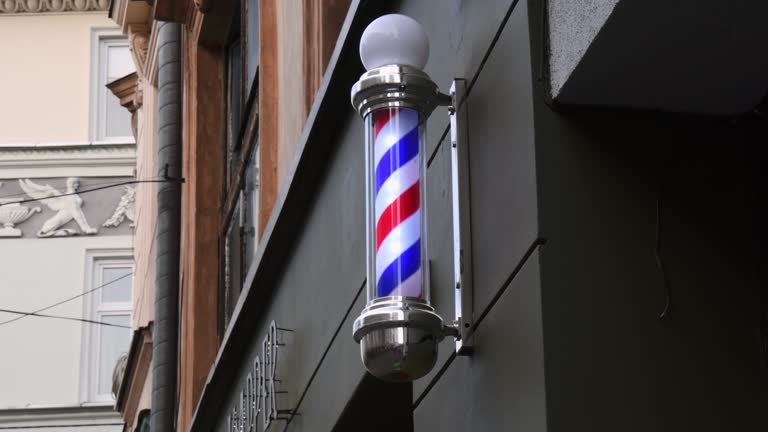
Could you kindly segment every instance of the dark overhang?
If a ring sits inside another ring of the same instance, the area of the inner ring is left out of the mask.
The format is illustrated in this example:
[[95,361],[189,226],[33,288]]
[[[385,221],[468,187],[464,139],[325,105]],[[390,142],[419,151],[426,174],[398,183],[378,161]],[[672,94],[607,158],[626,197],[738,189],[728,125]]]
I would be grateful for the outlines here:
[[557,104],[646,109],[707,114],[736,114],[750,111],[760,102],[768,89],[768,56],[764,53],[768,38],[768,2],[740,0],[547,0],[550,96]]

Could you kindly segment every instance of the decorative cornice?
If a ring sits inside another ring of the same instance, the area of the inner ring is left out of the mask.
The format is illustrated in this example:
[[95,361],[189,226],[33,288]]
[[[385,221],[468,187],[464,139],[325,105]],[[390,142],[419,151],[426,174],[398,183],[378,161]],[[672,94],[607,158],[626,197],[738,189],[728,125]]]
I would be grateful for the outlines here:
[[141,101],[136,97],[139,96],[138,81],[138,76],[136,72],[133,72],[125,76],[117,79],[107,84],[107,88],[119,99],[121,106],[125,107],[129,112],[133,113],[141,106]]
[[107,144],[109,145],[48,146],[44,147],[26,146],[14,146],[10,147],[0,146],[0,177],[6,178],[27,177],[48,177],[80,175],[85,176],[112,175],[133,175],[135,165],[136,151],[136,144]]
[[140,78],[146,78],[146,72],[145,74],[150,38],[150,27],[143,25],[129,25],[128,34],[130,43],[131,51],[136,68],[139,73]]
[[109,83],[105,86],[119,99],[121,105],[129,111],[131,115],[131,127],[134,138],[138,137],[137,134],[138,121],[136,112],[141,106],[143,101],[142,92],[137,72],[133,72],[125,76]]
[[99,11],[106,11],[109,6],[109,0],[2,0],[0,3],[0,15],[11,14],[40,13],[86,12]]
[[4,147],[0,146],[0,164],[5,162],[42,161],[48,160],[61,161],[80,159],[88,159],[95,160],[107,158],[134,159],[136,152],[134,144],[116,144],[112,145],[90,145],[59,147],[38,147],[34,146],[24,147]]

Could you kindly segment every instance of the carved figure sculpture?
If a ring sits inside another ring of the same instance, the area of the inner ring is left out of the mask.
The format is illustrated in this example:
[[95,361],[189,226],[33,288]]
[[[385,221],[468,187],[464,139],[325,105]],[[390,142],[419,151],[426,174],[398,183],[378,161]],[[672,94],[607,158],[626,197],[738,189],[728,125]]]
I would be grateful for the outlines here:
[[135,225],[135,188],[130,186],[124,186],[124,192],[117,207],[110,218],[101,225],[104,227],[118,227],[126,218],[132,223],[129,225],[132,229]]
[[[41,200],[47,207],[56,213],[52,218],[48,219],[37,233],[38,237],[68,236],[84,234],[89,235],[96,234],[98,230],[90,227],[82,210],[83,200],[76,193],[80,185],[78,178],[72,177],[66,180],[67,188],[65,194],[61,194],[58,190],[47,184],[43,186],[26,179],[20,179],[19,184],[26,194],[35,199]],[[74,219],[82,231],[60,228]]]

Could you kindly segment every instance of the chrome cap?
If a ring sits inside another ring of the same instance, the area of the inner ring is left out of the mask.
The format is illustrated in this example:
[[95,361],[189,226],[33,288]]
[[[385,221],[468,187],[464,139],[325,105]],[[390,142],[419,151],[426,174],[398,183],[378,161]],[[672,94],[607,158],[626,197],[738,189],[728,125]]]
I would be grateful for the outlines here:
[[451,96],[440,93],[438,87],[427,74],[420,70],[409,66],[401,65],[388,65],[372,69],[361,76],[360,80],[352,87],[351,98],[352,104],[362,117],[377,109],[403,107],[415,109],[427,117],[438,106],[451,104]]

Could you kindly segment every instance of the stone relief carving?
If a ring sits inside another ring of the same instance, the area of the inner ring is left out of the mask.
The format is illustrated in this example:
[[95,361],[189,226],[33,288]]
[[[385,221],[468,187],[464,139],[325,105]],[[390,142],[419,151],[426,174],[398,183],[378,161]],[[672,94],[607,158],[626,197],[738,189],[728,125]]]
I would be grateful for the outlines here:
[[129,226],[132,228],[135,226],[135,195],[136,191],[134,187],[128,186],[124,186],[124,192],[117,207],[110,218],[101,225],[104,227],[118,227],[126,218],[131,222]]
[[[16,198],[6,198],[0,199],[0,225],[3,225],[0,229],[0,237],[22,237],[21,229],[15,228],[15,225],[22,223],[34,214],[41,211],[41,207],[35,207],[31,208],[21,205],[22,197]],[[2,187],[2,182],[0,182],[0,187]]]
[[0,14],[29,13],[62,12],[71,12],[102,11],[107,10],[109,4],[109,0],[0,0]]
[[[82,210],[83,199],[76,193],[80,185],[78,178],[71,177],[66,180],[67,188],[64,194],[47,184],[43,186],[26,179],[19,179],[20,186],[24,192],[32,198],[39,200],[57,214],[45,222],[37,233],[38,237],[54,237],[78,235],[84,234],[89,235],[96,234],[98,230],[90,227]],[[82,231],[66,228],[60,228],[74,219]]]
[[129,37],[130,45],[137,71],[143,72],[145,70],[145,66],[148,53],[150,35],[148,31],[143,27],[132,26],[129,30]]

